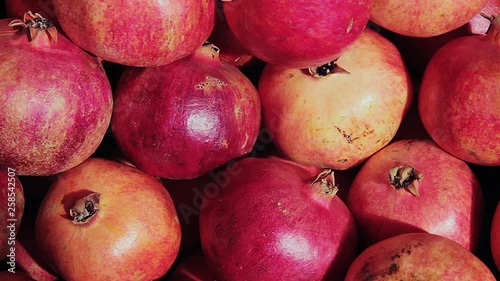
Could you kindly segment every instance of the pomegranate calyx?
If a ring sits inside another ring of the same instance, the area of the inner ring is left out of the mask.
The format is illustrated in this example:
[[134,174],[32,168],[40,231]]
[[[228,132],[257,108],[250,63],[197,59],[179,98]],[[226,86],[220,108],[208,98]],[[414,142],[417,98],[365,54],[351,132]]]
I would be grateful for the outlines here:
[[391,185],[396,189],[401,189],[403,188],[410,192],[414,196],[418,197],[419,195],[418,186],[419,188],[420,181],[423,177],[423,174],[414,168],[408,165],[397,166],[389,169],[389,180]]
[[35,40],[41,31],[45,31],[45,32],[51,41],[57,42],[57,30],[51,21],[43,17],[37,13],[32,13],[31,11],[27,11],[24,15],[23,20],[17,19],[12,20],[9,24],[10,27],[19,27],[28,29],[29,41]]
[[337,62],[338,58],[334,60],[320,66],[307,68],[309,72],[312,76],[317,77],[326,77],[332,74],[338,73],[341,74],[350,74],[350,72],[338,65]]
[[198,49],[196,53],[200,54],[200,55],[209,57],[212,59],[214,59],[219,60],[220,48],[215,45],[209,41],[205,41],[202,46]]
[[71,219],[74,224],[82,224],[86,223],[99,212],[99,207],[100,193],[92,193],[88,195],[75,201],[75,202],[69,211]]
[[484,14],[480,14],[484,17],[489,20],[490,20],[491,23],[486,33],[486,38],[491,38],[490,40],[497,43],[498,44],[500,44],[500,17],[498,16],[492,16],[494,15],[489,16]]
[[312,181],[311,185],[319,185],[319,189],[321,194],[335,196],[338,191],[338,186],[335,184],[334,173],[332,169],[326,169],[319,173],[318,176]]

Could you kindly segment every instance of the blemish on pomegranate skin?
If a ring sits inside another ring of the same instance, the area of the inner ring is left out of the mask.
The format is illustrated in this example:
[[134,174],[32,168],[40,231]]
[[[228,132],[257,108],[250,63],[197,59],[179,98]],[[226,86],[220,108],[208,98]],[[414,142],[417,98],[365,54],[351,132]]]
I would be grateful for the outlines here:
[[346,29],[346,33],[349,33],[351,30],[353,26],[354,22],[354,18],[351,18]]
[[216,88],[220,89],[221,87],[226,85],[226,83],[215,77],[210,76],[206,76],[204,81],[202,82],[200,82],[195,85],[195,89],[198,90],[210,91],[212,88]]

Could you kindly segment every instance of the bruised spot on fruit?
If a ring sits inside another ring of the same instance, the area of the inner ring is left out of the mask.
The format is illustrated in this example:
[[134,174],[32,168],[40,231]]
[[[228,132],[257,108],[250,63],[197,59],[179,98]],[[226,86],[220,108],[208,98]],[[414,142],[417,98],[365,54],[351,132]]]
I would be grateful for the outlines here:
[[346,33],[349,33],[351,30],[353,26],[354,22],[354,18],[351,18],[346,29]]
[[419,196],[418,188],[420,181],[423,177],[423,174],[409,165],[403,165],[397,166],[389,169],[389,179],[390,183],[395,189],[399,189],[403,188],[405,189],[415,196]]
[[195,86],[195,90],[211,91],[215,88],[220,89],[221,87],[226,85],[226,83],[215,77],[210,76],[206,76],[205,79],[205,81],[197,83]]
[[349,144],[353,143],[354,140],[358,140],[360,138],[358,137],[352,137],[352,134],[348,134],[343,130],[336,126],[335,127],[339,133],[341,133],[345,139],[346,139]]
[[99,207],[100,193],[92,193],[88,195],[75,201],[75,202],[69,211],[71,219],[74,224],[82,224],[86,223],[99,212]]

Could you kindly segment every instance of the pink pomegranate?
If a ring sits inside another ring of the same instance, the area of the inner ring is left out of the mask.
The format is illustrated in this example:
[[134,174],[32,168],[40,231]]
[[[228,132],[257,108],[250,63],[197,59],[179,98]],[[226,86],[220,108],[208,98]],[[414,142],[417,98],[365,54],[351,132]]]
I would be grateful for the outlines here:
[[430,141],[420,140],[401,140],[388,145],[366,161],[356,176],[348,194],[347,204],[358,224],[361,239],[364,245],[370,245],[377,242],[400,234],[412,232],[426,232],[444,236],[458,243],[469,250],[475,250],[480,238],[484,210],[483,205],[482,190],[473,172],[465,162],[447,153]]
[[81,163],[95,152],[105,134],[110,122],[112,111],[112,98],[111,87],[100,60],[88,54],[58,32],[51,22],[37,14],[27,13],[22,20],[5,19],[0,21],[0,76],[4,78],[0,80],[2,112],[0,116],[0,166],[15,168],[18,175],[52,175],[69,169]]
[[371,29],[365,29],[361,36],[347,49],[337,61],[306,71],[279,65],[266,65],[260,79],[258,86],[262,104],[264,125],[272,134],[273,142],[285,157],[302,164],[341,170],[352,168],[389,143],[396,133],[413,99],[413,91],[409,75],[399,52],[392,43]]
[[243,46],[254,56],[268,63],[286,65],[292,68],[307,68],[321,65],[337,58],[362,32],[368,21],[373,0],[343,1],[338,0],[322,1],[286,1],[282,2],[258,0],[232,0],[223,2],[223,11],[230,29]]
[[274,157],[266,158],[249,157],[236,162],[231,166],[232,176],[224,188],[211,190],[206,194],[200,215],[200,228],[202,247],[208,267],[214,272],[218,280],[342,280],[346,271],[356,254],[357,236],[355,224],[349,211],[343,202],[335,195],[336,189],[331,169],[318,173],[319,169],[311,167],[306,167]]
[[156,66],[168,64],[192,53],[208,38],[213,28],[215,11],[214,0],[191,0],[177,1],[173,0],[157,1],[126,1],[106,0],[102,1],[80,0],[53,0],[55,13],[64,31],[73,42],[84,49],[104,60],[126,65],[139,66]]
[[441,236],[425,233],[407,233],[390,238],[373,245],[361,253],[352,264],[347,274],[345,281],[388,281],[411,280],[444,281],[478,281],[496,281],[494,275],[481,260],[465,248],[453,241]]
[[370,19],[380,26],[399,34],[415,37],[428,37],[440,35],[460,27],[465,24],[477,14],[488,0],[440,0],[442,1],[428,0],[411,1],[405,0],[374,0],[373,6]]
[[500,75],[500,16],[493,21],[491,28],[486,36],[479,35],[458,38],[448,43],[438,50],[429,63],[423,76],[419,94],[419,111],[424,127],[435,142],[446,151],[468,162],[480,165],[491,166],[500,166],[500,84],[497,79]]
[[112,124],[113,133],[119,146],[127,158],[140,169],[154,176],[172,179],[190,179],[198,177],[231,160],[250,152],[259,132],[261,116],[259,96],[255,87],[236,67],[220,61],[217,48],[210,44],[203,46],[194,54],[171,64],[155,68],[130,68],[125,71],[116,89],[114,113]]

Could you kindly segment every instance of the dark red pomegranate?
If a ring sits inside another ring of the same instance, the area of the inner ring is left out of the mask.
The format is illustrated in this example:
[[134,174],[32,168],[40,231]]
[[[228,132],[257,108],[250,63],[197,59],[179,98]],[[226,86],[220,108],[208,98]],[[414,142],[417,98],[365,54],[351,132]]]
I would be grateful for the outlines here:
[[249,157],[234,163],[231,169],[231,177],[226,186],[206,193],[205,200],[200,213],[200,228],[202,247],[208,266],[220,280],[343,280],[345,272],[355,256],[357,245],[357,234],[354,220],[344,203],[335,195],[336,189],[331,170],[321,171],[316,168],[301,166],[292,162],[273,157],[269,158]]
[[484,211],[483,204],[482,191],[473,172],[465,162],[447,153],[430,141],[422,140],[401,140],[388,145],[366,161],[356,176],[348,194],[347,204],[357,222],[362,242],[367,246],[377,242],[400,234],[412,232],[426,232],[444,236],[458,243],[469,250],[475,250],[480,238],[482,220]]
[[389,281],[412,280],[441,281],[496,281],[495,277],[488,267],[475,255],[457,243],[442,236],[425,233],[407,233],[390,238],[373,245],[364,251],[358,256],[349,269],[345,281]]
[[486,36],[481,35],[458,38],[448,43],[438,50],[429,63],[423,76],[419,94],[419,111],[424,127],[435,142],[446,151],[468,162],[480,165],[491,166],[500,166],[500,85],[499,81],[500,73],[500,16],[492,22],[491,28]]
[[213,28],[215,11],[214,0],[191,0],[177,1],[173,0],[155,1],[126,1],[104,0],[99,1],[85,0],[53,0],[54,7],[57,18],[64,31],[74,43],[104,60],[126,65],[139,66],[157,66],[167,64],[193,53],[209,36]]
[[81,163],[95,152],[105,134],[110,122],[112,110],[112,98],[111,87],[100,60],[88,54],[59,33],[52,23],[39,15],[28,12],[22,20],[5,19],[0,21],[0,77],[0,82],[2,111],[0,118],[0,166],[13,167],[19,175],[52,175],[69,169]]
[[286,1],[282,2],[258,0],[231,0],[223,2],[224,14],[230,29],[243,46],[254,56],[268,63],[286,65],[292,68],[305,68],[322,65],[337,58],[347,46],[360,36],[368,21],[373,0],[343,1],[338,0],[320,1]]
[[125,70],[116,91],[114,113],[112,124],[113,132],[119,146],[127,158],[140,169],[152,175],[172,179],[189,179],[198,177],[208,172],[232,159],[250,152],[259,132],[261,114],[259,97],[254,85],[234,66],[220,61],[218,57],[218,49],[209,43],[201,47],[195,54],[171,64],[155,68],[132,68]]

